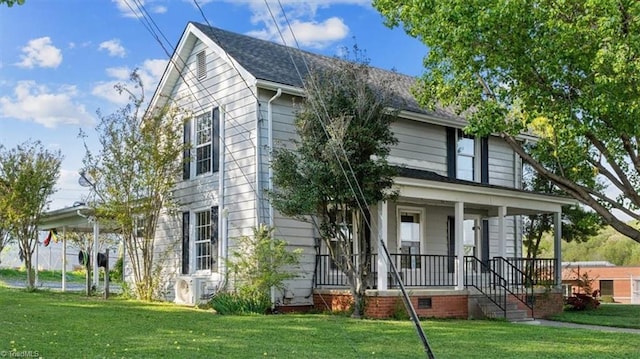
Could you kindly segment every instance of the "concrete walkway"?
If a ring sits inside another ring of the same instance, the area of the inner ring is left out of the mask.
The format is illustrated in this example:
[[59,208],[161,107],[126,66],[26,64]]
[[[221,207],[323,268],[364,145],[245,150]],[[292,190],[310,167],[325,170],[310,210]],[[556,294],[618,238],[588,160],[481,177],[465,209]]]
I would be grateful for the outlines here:
[[580,324],[564,322],[553,321],[540,319],[535,320],[514,322],[515,324],[532,325],[552,327],[567,328],[585,329],[590,330],[595,330],[609,332],[616,332],[637,334],[640,335],[640,329],[636,329],[604,326],[592,325]]

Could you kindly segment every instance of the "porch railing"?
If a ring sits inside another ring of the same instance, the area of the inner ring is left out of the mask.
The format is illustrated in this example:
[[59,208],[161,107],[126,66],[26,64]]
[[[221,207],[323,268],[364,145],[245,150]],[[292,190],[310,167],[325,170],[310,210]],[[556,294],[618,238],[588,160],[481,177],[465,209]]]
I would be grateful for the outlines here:
[[496,257],[489,261],[493,270],[506,280],[505,285],[507,290],[518,300],[528,307],[533,315],[534,301],[534,296],[533,285],[531,284],[534,280],[508,260],[502,257]]
[[507,283],[506,279],[492,269],[485,263],[474,256],[465,256],[464,259],[465,273],[472,273],[480,267],[482,275],[465,275],[465,287],[474,287],[501,310],[506,318],[507,312],[507,299],[508,291],[506,287]]
[[[453,272],[453,267],[451,264],[456,256],[440,255],[423,255],[392,253],[390,255],[397,269],[405,287],[453,287],[457,285],[457,279]],[[316,255],[316,286],[333,286],[340,287],[349,285],[347,277],[338,267],[328,254]],[[377,254],[371,255],[369,280],[368,287],[373,288],[377,288],[377,278],[378,274],[377,267]],[[387,275],[388,288],[397,288],[398,284],[390,272]]]
[[552,286],[558,285],[555,274],[555,259],[551,258],[506,258],[507,261],[524,273],[529,281],[527,284],[531,285]]

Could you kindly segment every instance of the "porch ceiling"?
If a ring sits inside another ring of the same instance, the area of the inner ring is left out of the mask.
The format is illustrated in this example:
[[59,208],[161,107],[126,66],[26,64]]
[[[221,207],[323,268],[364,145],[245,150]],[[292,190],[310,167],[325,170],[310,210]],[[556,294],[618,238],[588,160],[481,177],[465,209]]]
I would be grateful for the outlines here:
[[[43,214],[38,224],[38,230],[47,230],[56,229],[60,230],[64,229],[69,232],[88,233],[93,232],[93,224],[88,217],[94,215],[94,209],[85,205],[79,205],[77,206],[67,207],[47,212]],[[100,221],[100,232],[105,233],[110,232],[114,232],[115,229]]]
[[422,201],[426,203],[445,205],[452,205],[457,202],[463,202],[466,209],[474,209],[482,212],[486,212],[489,217],[497,216],[499,207],[506,207],[508,216],[515,215],[526,215],[546,213],[559,213],[563,205],[576,205],[577,201],[569,198],[542,194],[492,186],[472,185],[402,177],[397,177],[395,181],[395,188],[403,200]]

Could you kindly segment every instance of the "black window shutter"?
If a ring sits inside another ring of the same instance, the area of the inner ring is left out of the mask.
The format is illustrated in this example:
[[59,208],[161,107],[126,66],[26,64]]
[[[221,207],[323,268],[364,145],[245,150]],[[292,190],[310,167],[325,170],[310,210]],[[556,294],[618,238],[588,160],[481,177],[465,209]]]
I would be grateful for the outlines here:
[[456,178],[456,157],[457,153],[456,148],[456,128],[447,127],[446,130],[447,161],[447,174],[449,178]]
[[[211,259],[212,263],[216,263],[217,256],[218,250],[218,232],[219,214],[219,210],[217,206],[213,206],[215,207],[211,207],[211,224],[210,228],[211,244]],[[214,270],[213,266],[211,269]]]
[[212,123],[213,121],[212,130],[213,131],[212,138],[212,151],[213,149],[212,158],[213,164],[212,168],[212,172],[217,172],[219,169],[219,155],[220,147],[219,149],[220,125],[220,112],[218,106],[212,110]]
[[186,180],[190,178],[190,169],[191,161],[190,157],[191,137],[191,120],[186,120],[183,125],[183,143],[184,147],[183,154],[183,180]]
[[489,184],[489,176],[488,143],[488,137],[483,137],[481,140],[480,158],[481,168],[481,183],[485,184]]
[[455,248],[455,217],[451,216],[448,216],[448,234],[447,238],[448,254],[449,257],[448,262],[448,273],[454,273],[455,269],[455,262],[456,258],[455,257],[456,253]]
[[481,237],[481,259],[482,263],[484,263],[486,267],[483,266],[483,271],[486,271],[489,265],[489,250],[490,246],[489,239],[489,220],[482,220]]
[[182,266],[181,273],[184,274],[189,274],[189,252],[190,248],[189,237],[189,224],[190,212],[183,212],[182,217],[182,259],[181,268]]

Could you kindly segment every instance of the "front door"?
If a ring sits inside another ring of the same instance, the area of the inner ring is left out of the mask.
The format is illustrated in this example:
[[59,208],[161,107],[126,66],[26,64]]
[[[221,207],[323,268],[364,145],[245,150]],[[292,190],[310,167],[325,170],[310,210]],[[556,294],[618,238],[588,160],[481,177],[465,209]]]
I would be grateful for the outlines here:
[[[470,217],[465,219],[463,223],[464,231],[463,237],[464,253],[465,256],[473,256],[480,259],[481,255],[481,245],[480,226],[480,222],[479,218],[474,217]],[[477,268],[477,262],[473,261],[474,264],[472,270],[477,273],[481,268]]]

